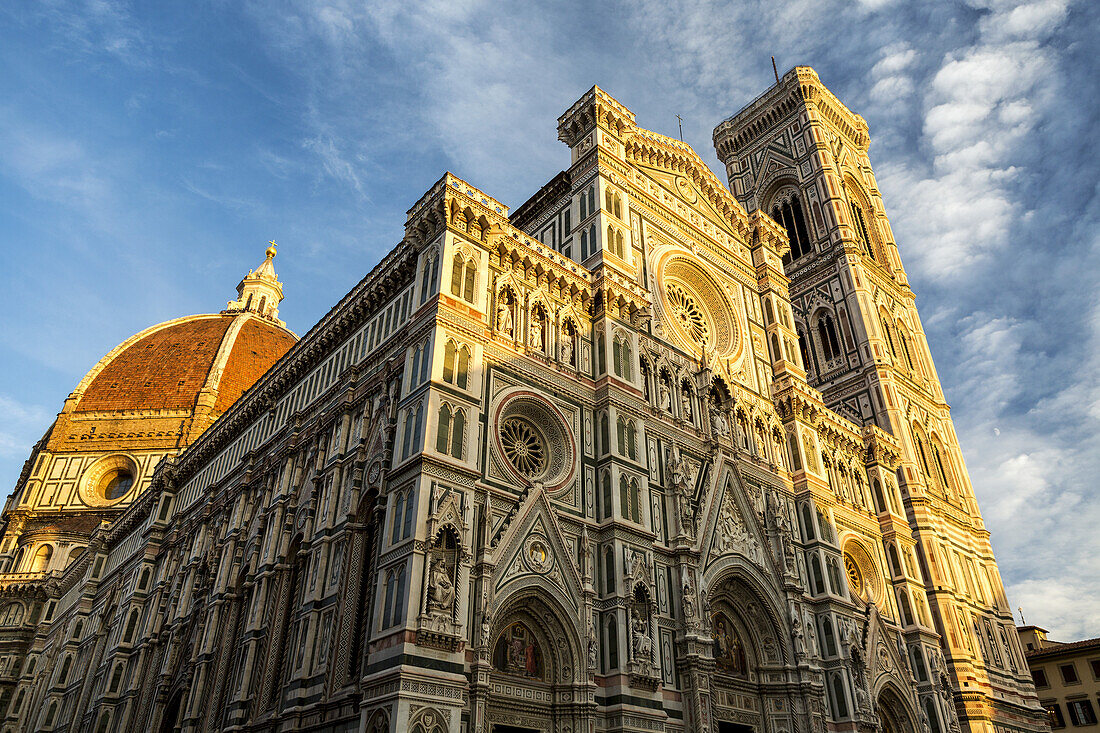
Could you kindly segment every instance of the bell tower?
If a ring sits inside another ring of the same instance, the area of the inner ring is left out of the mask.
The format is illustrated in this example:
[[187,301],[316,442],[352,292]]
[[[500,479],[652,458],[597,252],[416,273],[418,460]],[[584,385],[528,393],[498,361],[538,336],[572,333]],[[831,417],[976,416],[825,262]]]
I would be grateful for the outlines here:
[[[903,450],[896,478],[904,503],[910,532],[916,540],[927,599],[943,655],[909,657],[920,692],[921,709],[934,733],[964,726],[973,731],[1040,730],[1046,726],[1015,631],[1011,611],[974,496],[947,405],[867,153],[870,141],[866,120],[846,108],[809,67],[796,67],[750,104],[715,128],[713,140],[733,193],[748,210],[762,209],[786,229],[791,248],[784,261],[801,353],[809,383],[821,391],[828,407],[859,424],[875,424],[896,436]],[[913,597],[916,613],[907,622],[906,637],[915,638],[924,599]],[[879,512],[884,538],[890,538],[889,512]]]

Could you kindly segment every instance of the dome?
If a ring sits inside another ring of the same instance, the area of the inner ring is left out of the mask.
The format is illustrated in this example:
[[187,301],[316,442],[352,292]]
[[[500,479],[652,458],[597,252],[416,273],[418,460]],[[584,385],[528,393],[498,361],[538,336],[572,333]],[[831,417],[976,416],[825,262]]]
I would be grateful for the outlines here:
[[277,306],[282,291],[273,270],[274,247],[270,247],[264,264],[245,277],[238,289],[239,298],[220,313],[189,316],[157,324],[129,338],[103,357],[72,392],[50,435],[49,443],[52,450],[124,450],[128,448],[178,448],[189,443],[224,412],[292,347],[298,338],[277,318]]

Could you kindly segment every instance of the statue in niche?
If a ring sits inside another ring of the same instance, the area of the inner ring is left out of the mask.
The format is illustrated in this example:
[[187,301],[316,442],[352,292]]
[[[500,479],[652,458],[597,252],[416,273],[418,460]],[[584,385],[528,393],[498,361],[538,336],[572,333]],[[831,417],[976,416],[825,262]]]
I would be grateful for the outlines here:
[[596,628],[590,615],[588,622],[588,663],[589,669],[595,670],[598,665],[598,645]]
[[562,338],[560,350],[560,358],[562,363],[572,365],[574,352],[573,335],[569,329],[568,324],[562,328]]
[[720,671],[740,677],[747,677],[747,666],[745,660],[744,648],[739,636],[729,620],[722,614],[716,614],[713,618],[715,633],[715,655],[717,667]]
[[502,294],[497,309],[497,330],[510,338],[513,337],[513,330],[511,309],[507,294]]
[[499,670],[508,674],[532,678],[542,678],[542,657],[533,635],[525,625],[517,622],[512,624],[498,640],[494,655],[494,666]]
[[543,344],[543,326],[542,317],[537,309],[532,311],[532,319],[529,336],[530,340],[530,347],[539,351],[544,351]]
[[429,576],[428,589],[428,610],[432,613],[445,613],[449,618],[455,596],[454,584],[452,583],[445,558],[438,557],[432,560]]
[[633,646],[634,660],[641,663],[652,664],[652,641],[648,632],[648,623],[644,617],[642,604],[636,604],[632,611]]
[[806,656],[806,648],[802,623],[797,610],[792,610],[791,617],[791,633],[796,657],[800,659]]
[[712,430],[716,436],[724,438],[729,437],[730,433],[730,428],[728,420],[723,412],[719,407],[712,405],[710,409],[710,415]]
[[659,378],[659,403],[662,410],[671,413],[672,409],[671,392],[670,388],[664,378]]
[[690,391],[686,389],[681,389],[681,414],[683,419],[687,422],[693,422],[693,415],[691,395]]

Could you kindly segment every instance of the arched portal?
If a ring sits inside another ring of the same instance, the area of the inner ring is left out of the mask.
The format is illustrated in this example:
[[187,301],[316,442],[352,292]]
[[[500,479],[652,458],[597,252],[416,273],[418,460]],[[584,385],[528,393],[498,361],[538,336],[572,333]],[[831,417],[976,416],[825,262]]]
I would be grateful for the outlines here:
[[794,707],[788,692],[770,681],[776,677],[767,673],[772,669],[780,670],[791,653],[784,642],[783,623],[778,604],[765,589],[765,580],[753,577],[744,566],[735,566],[712,582],[709,593],[710,615],[704,621],[709,624],[714,662],[711,707],[716,732],[764,733],[785,728],[789,730],[796,728],[791,720],[784,723],[779,718],[789,716]]
[[885,687],[878,695],[875,706],[875,712],[879,720],[882,733],[918,733],[907,705],[903,702],[903,698],[891,687]]
[[575,628],[552,600],[529,593],[504,603],[491,632],[491,690],[485,707],[489,733],[549,733],[563,729],[563,724],[574,730],[582,730],[581,710],[575,701],[581,700],[579,681],[587,676]]

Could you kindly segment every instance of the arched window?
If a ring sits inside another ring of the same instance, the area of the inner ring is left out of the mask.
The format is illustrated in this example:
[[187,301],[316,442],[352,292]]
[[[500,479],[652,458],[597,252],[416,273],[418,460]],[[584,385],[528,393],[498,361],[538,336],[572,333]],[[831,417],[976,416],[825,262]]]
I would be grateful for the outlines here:
[[121,684],[124,667],[123,662],[117,662],[112,673],[109,685],[109,692],[114,693],[119,691]]
[[885,317],[881,317],[880,320],[884,338],[886,341],[891,356],[895,363],[897,362],[897,354],[891,329],[888,321]]
[[913,624],[913,617],[911,604],[907,590],[901,587],[898,591],[899,606],[903,626],[908,626]]
[[129,643],[133,642],[140,614],[136,608],[130,611],[123,639],[124,642]]
[[639,483],[636,479],[632,479],[630,483],[631,503],[631,518],[635,523],[642,524],[642,512],[640,488]]
[[588,214],[596,212],[595,199],[595,184],[589,187],[587,194],[588,208]]
[[620,498],[620,513],[625,520],[631,517],[630,494],[628,479],[624,476],[620,476],[619,488]]
[[826,592],[824,577],[819,556],[815,553],[812,557],[811,562],[811,568],[814,591],[814,595],[820,595]]
[[822,636],[824,643],[824,652],[827,657],[834,657],[837,653],[836,639],[833,627],[830,618],[826,617],[822,619]]
[[610,595],[616,591],[616,577],[614,553],[612,547],[608,546],[604,551],[605,592]]
[[923,704],[925,712],[930,724],[932,733],[941,733],[941,729],[935,706],[931,697],[925,699]]
[[53,725],[56,717],[57,703],[56,701],[51,701],[44,720],[44,725],[48,727]]
[[465,422],[465,414],[463,409],[453,408],[445,403],[440,406],[438,415],[436,451],[461,460],[463,453]]
[[811,353],[805,333],[800,328],[797,332],[798,342],[800,352],[804,369],[809,372],[817,370],[811,368],[815,366],[812,360]]
[[790,263],[811,252],[812,248],[806,227],[800,200],[797,196],[793,196],[788,200],[773,207],[772,218],[784,226],[790,242],[790,252],[784,256],[784,263]]
[[[588,233],[587,229],[582,229],[580,237],[580,243],[581,261],[587,260],[590,248]],[[584,199],[582,196],[582,208]]]
[[852,200],[850,207],[853,221],[853,225],[856,230],[856,235],[868,256],[875,260],[873,248],[864,217],[862,207]]
[[920,647],[915,645],[911,647],[911,659],[914,675],[919,682],[924,682],[928,680],[928,674],[923,654]]
[[792,432],[788,437],[788,445],[791,459],[792,471],[796,472],[802,470],[802,462],[799,447],[795,436]]
[[579,215],[581,220],[587,217],[589,212],[587,204],[587,192],[582,192],[579,198]]
[[101,713],[98,724],[96,729],[96,733],[108,733],[111,720],[111,712],[106,710]]
[[452,265],[451,294],[462,298],[468,302],[473,303],[475,299],[475,290],[477,266],[475,257],[471,256],[468,261],[461,253],[455,253]]
[[953,484],[950,480],[948,471],[945,468],[938,441],[932,440],[931,447],[933,458],[943,490],[947,495],[953,493]]
[[61,666],[58,677],[58,684],[65,684],[67,681],[69,672],[71,668],[72,660],[72,655],[67,655],[64,659]]
[[899,347],[902,353],[902,357],[907,368],[911,371],[915,371],[914,363],[912,359],[906,334],[904,327],[899,323],[896,328]]
[[813,519],[813,513],[808,504],[803,504],[801,508],[801,525],[803,540],[808,542],[815,539],[815,535]]
[[826,362],[831,361],[840,355],[840,349],[835,327],[832,317],[828,314],[823,314],[818,320],[818,334],[824,358]]
[[629,420],[626,427],[627,445],[627,454],[630,459],[637,460],[637,430],[633,420]]
[[931,471],[924,440],[923,439],[919,429],[914,429],[914,441],[919,462],[923,473],[927,481],[931,482],[936,479],[935,475]]
[[881,484],[877,478],[874,478],[872,484],[873,496],[877,513],[882,513],[887,511],[887,507],[882,490]]
[[621,219],[622,217],[622,200],[619,194],[617,193],[613,196],[614,210],[614,215]]
[[606,412],[601,412],[599,419],[599,428],[597,450],[598,455],[604,455],[610,452],[610,441],[609,418]]
[[609,614],[606,626],[607,630],[608,668],[610,670],[617,669],[619,665],[618,656],[618,639],[616,619],[614,613]]
[[[452,383],[454,382],[455,365],[457,353],[456,342],[452,339],[448,339],[445,345],[445,354],[442,377],[445,382]],[[416,353],[419,354],[419,346]]]
[[49,568],[53,553],[53,547],[49,544],[40,546],[34,556],[30,572],[37,573],[46,572]]
[[887,544],[887,554],[891,572],[894,577],[902,577],[903,575],[902,568],[896,547],[892,542]]
[[599,248],[597,236],[596,226],[594,223],[589,226],[588,232],[589,248],[589,254],[592,254]]
[[609,519],[612,515],[612,503],[610,474],[606,470],[601,473],[601,494],[600,498],[602,505],[602,519]]
[[420,303],[423,304],[427,299],[434,284],[434,270],[437,265],[437,259],[434,250],[427,253],[425,256],[422,268],[421,285],[421,292]]
[[24,609],[21,603],[17,602],[9,602],[0,609],[0,626],[6,627],[9,626],[17,626],[21,624],[24,616]]
[[832,697],[835,703],[836,718],[844,718],[848,717],[848,705],[846,697],[845,687],[842,674],[838,672],[832,675],[832,683],[831,687]]
[[843,587],[840,578],[839,567],[835,558],[830,557],[827,561],[827,569],[831,592],[836,595],[844,596]]
[[613,213],[613,206],[612,193],[610,189],[605,189],[605,208],[609,213]]
[[82,638],[83,626],[83,620],[78,620],[74,625],[71,638],[76,641],[78,641]]
[[470,355],[469,348],[463,344],[460,348],[453,339],[448,339],[445,348],[445,356],[443,368],[443,381],[457,385],[460,389],[466,389],[468,382],[468,374]]

